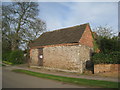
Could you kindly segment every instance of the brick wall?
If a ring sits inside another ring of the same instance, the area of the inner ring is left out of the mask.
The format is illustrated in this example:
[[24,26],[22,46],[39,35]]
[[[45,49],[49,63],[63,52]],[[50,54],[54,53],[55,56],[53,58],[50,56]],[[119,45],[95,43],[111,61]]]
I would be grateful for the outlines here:
[[94,73],[98,73],[109,72],[116,71],[120,71],[120,64],[98,64],[94,65]]
[[93,48],[93,39],[91,31],[89,26],[88,24],[80,40],[81,45],[82,44]]
[[43,55],[44,57],[43,62],[43,66],[46,67],[55,68],[67,70],[74,70],[81,73],[84,71],[86,63],[86,61],[90,60],[90,49],[87,47],[82,45],[78,45],[76,46],[61,46],[49,47],[45,47],[43,50]]

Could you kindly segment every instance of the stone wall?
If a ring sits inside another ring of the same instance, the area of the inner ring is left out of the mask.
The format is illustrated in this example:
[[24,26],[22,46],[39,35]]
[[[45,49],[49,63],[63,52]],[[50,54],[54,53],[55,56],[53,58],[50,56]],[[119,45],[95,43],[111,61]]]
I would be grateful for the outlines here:
[[85,68],[86,64],[86,61],[90,60],[90,49],[87,47],[82,45],[78,45],[76,46],[61,46],[49,47],[45,47],[43,50],[43,66],[46,67],[55,68],[69,70],[74,70],[78,72],[82,73]]
[[33,65],[38,65],[38,49],[31,49],[30,52],[30,60],[29,64],[35,66]]
[[94,73],[98,73],[109,72],[116,71],[120,71],[120,64],[98,64],[94,65]]

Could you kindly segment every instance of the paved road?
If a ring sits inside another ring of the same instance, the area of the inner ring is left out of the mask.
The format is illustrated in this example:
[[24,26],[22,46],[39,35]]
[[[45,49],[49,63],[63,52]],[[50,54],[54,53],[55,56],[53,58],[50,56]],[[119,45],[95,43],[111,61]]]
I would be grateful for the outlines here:
[[[85,75],[77,74],[73,73],[75,74],[71,73],[60,72],[56,71],[57,72],[53,71],[55,70],[45,69],[41,67],[37,68],[30,68],[26,66],[28,65],[22,65],[20,66],[7,66],[6,68],[10,69],[8,70],[19,69],[30,70],[30,71],[42,73],[55,75],[68,77],[77,78],[89,79],[92,80],[90,79],[97,80],[109,81],[116,82],[120,82],[118,79],[119,78],[109,77],[94,75]],[[49,72],[49,70],[50,70],[50,71]]]
[[2,83],[3,81],[2,86],[2,88],[86,88],[83,86],[79,86],[65,83],[52,80],[45,79],[36,77],[23,74],[13,72],[6,68],[3,68],[3,76]]

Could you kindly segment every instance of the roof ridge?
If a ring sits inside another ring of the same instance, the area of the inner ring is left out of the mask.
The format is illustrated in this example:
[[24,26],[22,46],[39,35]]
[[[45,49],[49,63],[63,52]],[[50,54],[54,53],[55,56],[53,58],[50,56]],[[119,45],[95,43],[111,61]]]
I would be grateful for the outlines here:
[[89,25],[89,23],[85,23],[83,24],[77,25],[69,27],[70,26],[63,28],[51,31],[45,32],[43,34],[47,33],[52,32],[63,30],[70,29],[68,28],[72,28],[84,25]]

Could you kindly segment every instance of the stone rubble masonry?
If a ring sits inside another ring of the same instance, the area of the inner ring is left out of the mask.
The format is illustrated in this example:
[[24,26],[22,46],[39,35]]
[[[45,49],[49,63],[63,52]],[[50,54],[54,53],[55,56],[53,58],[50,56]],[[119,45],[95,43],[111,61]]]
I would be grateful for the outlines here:
[[120,64],[98,64],[94,65],[94,73],[100,73],[109,72],[116,71],[120,71]]
[[67,70],[76,70],[78,72],[83,73],[84,69],[85,69],[86,61],[90,60],[90,48],[87,47],[83,45],[78,45],[74,46],[63,46],[47,47],[43,48],[43,65],[44,67],[55,68]]
[[29,63],[31,66],[38,65],[38,49],[30,49],[30,63]]
[[[43,67],[53,68],[66,70],[75,71],[81,73],[83,73],[86,68],[86,61],[89,61],[90,59],[91,48],[88,47],[83,45],[75,45],[71,46],[60,46],[48,47],[44,47],[43,50]],[[38,49],[31,49],[30,52],[30,66],[38,66],[39,59],[38,58]]]

